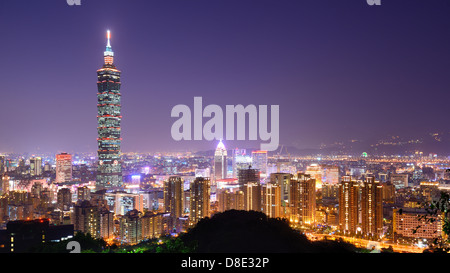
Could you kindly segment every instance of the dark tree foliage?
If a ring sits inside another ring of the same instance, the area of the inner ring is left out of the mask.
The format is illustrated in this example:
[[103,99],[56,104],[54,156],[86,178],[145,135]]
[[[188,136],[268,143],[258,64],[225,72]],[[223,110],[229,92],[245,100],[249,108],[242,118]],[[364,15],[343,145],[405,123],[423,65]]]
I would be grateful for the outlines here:
[[348,253],[356,251],[356,247],[350,244],[342,242],[328,241],[310,242],[307,237],[292,229],[287,221],[283,219],[268,218],[263,212],[234,210],[231,210],[216,214],[211,218],[205,218],[199,221],[196,226],[180,237],[186,246],[196,244],[195,252],[202,253]]

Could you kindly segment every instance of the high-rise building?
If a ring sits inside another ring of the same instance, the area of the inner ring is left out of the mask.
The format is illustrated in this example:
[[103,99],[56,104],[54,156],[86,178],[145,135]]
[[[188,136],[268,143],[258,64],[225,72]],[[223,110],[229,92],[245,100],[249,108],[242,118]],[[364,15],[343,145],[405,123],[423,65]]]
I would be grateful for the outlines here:
[[316,221],[315,219],[316,209],[316,183],[315,179],[308,174],[299,173],[290,180],[290,194],[291,218],[298,221],[299,225],[314,225]]
[[271,173],[270,176],[270,183],[275,185],[279,185],[280,189],[280,203],[283,208],[285,208],[289,206],[290,202],[290,192],[291,186],[290,188],[290,183],[292,176],[291,174],[287,173]]
[[32,157],[34,158],[30,158],[30,175],[33,176],[40,176],[42,173],[42,158],[40,157]]
[[250,167],[252,163],[252,159],[251,156],[247,155],[245,149],[241,149],[235,148],[237,149],[232,150],[232,176],[233,178],[237,178],[238,173],[238,169],[241,169]]
[[261,211],[261,186],[259,182],[248,182],[250,183],[246,183],[243,187],[244,199],[244,209],[248,211],[252,210],[255,211]]
[[238,172],[238,183],[241,190],[243,189],[243,185],[244,186],[248,183],[255,183],[259,184],[260,182],[260,175],[259,170],[250,168],[246,168],[248,169],[239,169]]
[[84,187],[78,187],[77,190],[77,201],[91,200],[90,199],[90,189],[86,186],[82,186]]
[[5,156],[1,155],[0,156],[0,177],[2,176],[5,171],[6,163]]
[[98,80],[97,83],[98,91],[97,95],[98,101],[97,107],[98,111],[97,119],[98,123],[97,132],[98,130],[98,162],[96,184],[97,190],[105,189],[118,188],[122,187],[123,183],[121,161],[121,94],[120,90],[121,84],[121,73],[114,64],[114,53],[112,50],[110,42],[110,33],[108,30],[107,35],[107,45],[104,54],[104,64],[102,68],[97,71]]
[[266,178],[267,176],[267,159],[268,161],[267,155],[267,151],[252,151],[252,166],[254,169],[258,169],[260,173],[260,177],[262,178]]
[[100,233],[100,237],[103,238],[112,238],[114,235],[114,214],[106,208],[104,207],[100,207],[99,210],[99,217]]
[[321,189],[322,187],[322,179],[323,173],[322,166],[318,164],[310,164],[312,165],[308,166],[305,172],[305,174],[307,174],[311,176],[311,178],[315,179],[316,183],[316,189]]
[[[394,240],[396,243],[398,239],[404,238],[409,238],[432,240],[440,237],[444,235],[442,228],[443,226],[442,222],[445,217],[441,214],[435,215],[427,215],[428,213],[425,209],[421,208],[403,208],[399,209],[397,208],[393,210],[393,230]],[[428,217],[429,221],[425,221],[422,219],[426,216]]]
[[142,223],[142,238],[145,239],[151,239],[159,237],[161,235],[162,231],[163,214],[159,213],[159,214],[148,211],[143,215],[141,219]]
[[137,210],[143,213],[144,207],[144,198],[143,194],[130,193],[124,192],[113,192],[111,193],[107,192],[104,197],[107,202],[108,208],[116,214],[114,215],[124,215],[128,212],[132,210]]
[[74,216],[73,214],[74,222],[74,231],[80,231],[84,233],[90,233],[93,237],[98,238],[100,237],[100,224],[99,209],[97,206],[93,205],[88,201],[83,201],[78,204],[74,206]]
[[365,180],[361,185],[361,215],[362,231],[363,235],[369,238],[378,239],[380,238],[383,232],[383,213],[382,190],[382,186],[379,181],[372,176],[368,176]]
[[225,189],[224,189],[219,192],[218,197],[218,212],[222,212],[233,209],[238,210],[244,210],[244,195],[243,191],[239,190],[233,192],[229,190]]
[[170,216],[174,219],[181,217],[183,213],[183,195],[184,191],[183,187],[184,181],[180,176],[171,176],[168,180],[164,182],[164,208],[166,213],[170,213]]
[[136,210],[131,210],[125,215],[120,218],[119,236],[122,241],[131,244],[137,244],[143,239],[142,234],[142,223],[141,216],[142,213]]
[[339,212],[338,210],[339,218],[339,228],[342,233],[348,235],[355,235],[358,223],[358,203],[359,199],[358,197],[359,191],[359,187],[357,181],[353,180],[351,176],[343,176],[341,180],[339,191]]
[[339,183],[339,168],[338,166],[330,165],[322,165],[322,184],[334,185],[338,185]]
[[189,219],[190,225],[194,225],[201,219],[210,216],[210,178],[197,177],[190,185],[190,210]]
[[221,139],[215,151],[214,158],[214,182],[218,180],[227,178],[227,151]]
[[72,155],[66,153],[56,154],[56,183],[60,183],[69,182],[72,180]]

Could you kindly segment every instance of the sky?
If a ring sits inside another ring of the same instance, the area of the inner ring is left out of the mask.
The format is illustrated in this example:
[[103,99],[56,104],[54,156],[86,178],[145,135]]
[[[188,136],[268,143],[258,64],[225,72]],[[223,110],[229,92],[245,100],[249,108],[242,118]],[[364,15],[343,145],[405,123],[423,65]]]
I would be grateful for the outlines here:
[[[170,116],[174,105],[183,104],[193,109],[194,96],[203,97],[203,105],[216,104],[225,109],[225,105],[280,105],[280,145],[302,148],[317,148],[320,144],[351,139],[373,140],[390,134],[406,136],[435,131],[450,132],[449,114],[450,84],[450,2],[446,0],[382,0],[382,6],[370,6],[362,0],[81,0],[81,6],[69,6],[65,0],[0,0],[0,152],[96,152],[97,102],[96,70],[102,66],[107,30],[112,32],[111,42],[116,65],[122,72],[122,152],[148,152],[178,150],[192,151],[214,149],[218,141],[175,141],[171,135],[171,128],[176,119]],[[259,141],[225,141],[226,148],[259,146]]]

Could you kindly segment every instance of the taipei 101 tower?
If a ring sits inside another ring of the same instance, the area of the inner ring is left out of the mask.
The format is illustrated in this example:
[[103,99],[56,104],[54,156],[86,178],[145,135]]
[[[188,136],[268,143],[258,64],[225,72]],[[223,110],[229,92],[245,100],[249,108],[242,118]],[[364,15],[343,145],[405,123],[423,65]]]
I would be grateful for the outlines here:
[[120,78],[121,73],[114,64],[114,53],[112,50],[110,42],[111,35],[109,29],[107,32],[107,45],[104,54],[104,64],[97,72],[98,79],[97,83],[98,91],[97,95],[98,101],[97,107],[98,111],[97,117],[98,123],[97,132],[98,130],[98,163],[96,181],[96,190],[109,189],[117,189],[122,187],[121,146],[121,96],[120,89],[121,85]]

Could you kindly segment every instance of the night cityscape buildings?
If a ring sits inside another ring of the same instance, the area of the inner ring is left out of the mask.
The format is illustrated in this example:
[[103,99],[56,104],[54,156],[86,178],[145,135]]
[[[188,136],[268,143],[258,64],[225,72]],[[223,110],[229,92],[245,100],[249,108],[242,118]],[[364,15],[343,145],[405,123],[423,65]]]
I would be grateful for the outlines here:
[[105,189],[118,188],[122,186],[121,147],[121,93],[120,91],[121,83],[120,79],[121,73],[114,64],[114,55],[110,41],[111,35],[109,30],[107,33],[107,45],[104,54],[104,64],[101,69],[97,70],[98,79],[97,84],[98,91],[97,96],[98,102],[97,106],[98,112],[97,118],[98,122],[98,139],[98,163],[96,185],[96,189]]

